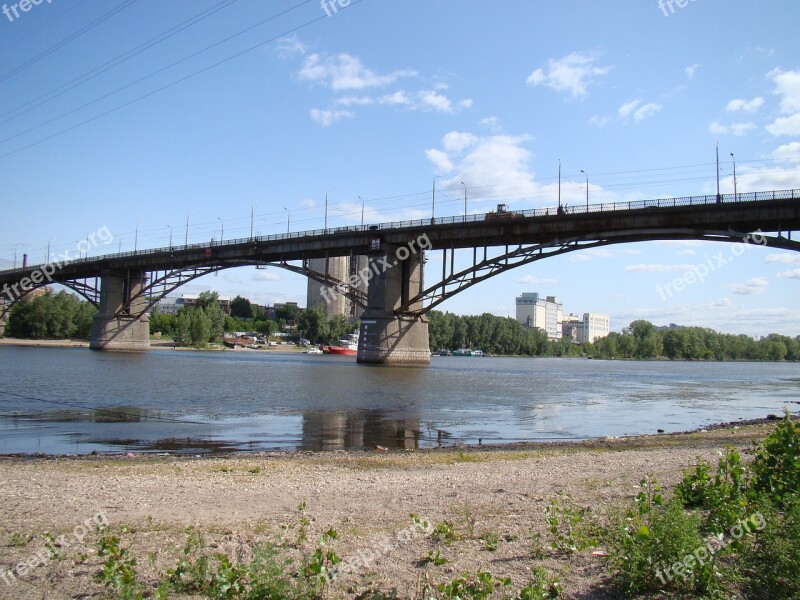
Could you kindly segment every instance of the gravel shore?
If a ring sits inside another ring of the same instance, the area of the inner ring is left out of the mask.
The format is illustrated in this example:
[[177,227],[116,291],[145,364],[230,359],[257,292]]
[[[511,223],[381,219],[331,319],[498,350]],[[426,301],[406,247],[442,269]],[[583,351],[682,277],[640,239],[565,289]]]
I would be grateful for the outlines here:
[[[560,575],[565,598],[613,598],[602,558],[586,552],[567,558],[547,552],[544,558],[531,559],[531,539],[537,532],[546,538],[545,506],[557,493],[571,493],[576,503],[602,514],[635,494],[642,475],[652,473],[667,489],[679,481],[681,474],[699,455],[712,462],[725,443],[744,449],[764,437],[774,424],[763,422],[718,427],[692,433],[568,443],[456,448],[420,451],[240,454],[222,457],[153,456],[0,457],[0,566],[5,573],[46,546],[48,534],[65,537],[62,558],[34,568],[6,583],[0,578],[0,598],[18,599],[103,598],[108,594],[93,578],[102,562],[97,555],[98,531],[92,518],[99,514],[137,559],[142,580],[152,585],[175,561],[191,527],[203,534],[207,545],[238,559],[246,559],[254,545],[273,538],[284,524],[295,521],[302,502],[310,521],[309,540],[332,526],[340,533],[334,547],[341,558],[367,557],[367,565],[333,582],[330,598],[349,598],[369,586],[396,587],[402,597],[413,597],[420,580],[447,581],[464,571],[481,568],[499,576],[511,577],[516,587],[523,585],[536,564]],[[450,562],[442,566],[419,566],[418,560],[436,545],[422,532],[399,536],[411,526],[410,512],[432,522],[451,521],[462,540],[440,549]],[[486,551],[478,538],[486,531],[501,540],[495,552]]]

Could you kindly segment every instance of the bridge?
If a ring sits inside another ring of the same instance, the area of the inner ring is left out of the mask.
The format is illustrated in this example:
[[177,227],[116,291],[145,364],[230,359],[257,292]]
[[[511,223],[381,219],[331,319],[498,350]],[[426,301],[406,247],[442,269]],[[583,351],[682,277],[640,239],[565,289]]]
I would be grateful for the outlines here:
[[[320,291],[325,300],[342,293],[366,310],[362,314],[358,359],[361,364],[422,365],[430,363],[426,313],[457,293],[508,270],[567,253],[614,244],[660,240],[694,240],[741,243],[757,232],[766,247],[800,252],[800,242],[792,240],[792,232],[800,229],[800,190],[777,190],[761,192],[659,199],[505,212],[337,228],[151,249],[35,265],[0,271],[0,327],[12,305],[34,289],[54,282],[70,288],[99,308],[92,327],[90,348],[108,351],[143,351],[149,349],[149,323],[147,312],[162,298],[191,280],[225,269],[246,266],[273,266],[299,273],[323,284]],[[342,280],[331,275],[326,258],[367,256],[366,267]],[[424,273],[425,252],[442,251],[442,268],[431,283]],[[467,268],[456,269],[455,252],[471,248],[472,262]]]

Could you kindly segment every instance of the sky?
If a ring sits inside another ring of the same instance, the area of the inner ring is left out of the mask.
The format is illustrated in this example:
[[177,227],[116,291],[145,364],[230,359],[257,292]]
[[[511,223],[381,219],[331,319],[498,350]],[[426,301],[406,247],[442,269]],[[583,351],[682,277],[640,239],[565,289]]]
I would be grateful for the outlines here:
[[[78,256],[79,241],[101,231],[89,255],[220,239],[262,235],[322,228],[327,193],[329,227],[360,224],[362,208],[367,223],[431,217],[432,183],[436,181],[436,217],[464,214],[465,187],[469,214],[485,214],[502,201],[515,211],[557,205],[559,161],[562,203],[584,204],[588,185],[590,203],[715,193],[717,146],[721,192],[732,193],[735,159],[738,192],[800,188],[800,48],[795,41],[800,7],[796,1],[692,0],[684,3],[650,0],[545,2],[541,1],[349,0],[46,0],[24,6],[5,0],[0,16],[0,270],[28,255],[30,263],[43,262],[48,254]],[[800,253],[772,250],[755,243],[650,242],[576,252],[515,269],[453,297],[438,308],[461,314],[515,315],[515,297],[526,291],[557,296],[568,313],[608,313],[613,331],[641,318],[660,324],[696,325],[747,335],[800,334]],[[189,283],[177,292],[189,294],[211,289],[264,304],[306,300],[306,279],[272,267],[233,269]],[[702,282],[688,275],[709,266]],[[441,256],[429,256],[434,273]]]

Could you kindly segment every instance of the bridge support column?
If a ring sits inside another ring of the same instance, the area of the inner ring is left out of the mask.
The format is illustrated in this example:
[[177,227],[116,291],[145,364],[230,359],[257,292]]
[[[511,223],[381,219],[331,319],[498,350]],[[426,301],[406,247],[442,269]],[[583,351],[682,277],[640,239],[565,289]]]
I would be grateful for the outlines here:
[[[428,331],[428,321],[425,317],[410,313],[395,313],[398,308],[422,290],[423,278],[422,252],[407,252],[409,247],[383,245],[381,252],[369,255],[369,267],[372,273],[368,288],[368,305],[361,318],[359,345],[357,361],[363,364],[375,364],[393,366],[424,366],[430,364],[430,355]],[[397,253],[406,258],[401,260]],[[411,306],[411,311],[419,307]]]
[[143,313],[146,298],[140,297],[131,304],[130,299],[140,292],[144,284],[144,272],[127,272],[123,274],[103,275],[101,279],[100,298],[100,309],[93,321],[89,348],[104,351],[127,352],[147,351],[150,347],[149,317]]

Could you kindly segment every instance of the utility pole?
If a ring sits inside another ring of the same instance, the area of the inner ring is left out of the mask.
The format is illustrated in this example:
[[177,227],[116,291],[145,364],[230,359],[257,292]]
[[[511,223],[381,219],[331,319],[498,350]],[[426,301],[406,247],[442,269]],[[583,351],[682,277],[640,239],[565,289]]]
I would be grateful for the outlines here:
[[719,169],[719,142],[716,142],[716,202],[719,203],[721,202],[720,190]]
[[737,187],[736,166],[734,153],[730,153],[733,160],[733,172],[734,194],[734,199],[737,200]]
[[467,188],[466,184],[462,181],[461,183],[464,187],[465,192],[464,195],[464,213],[465,219],[466,221],[467,213]]

